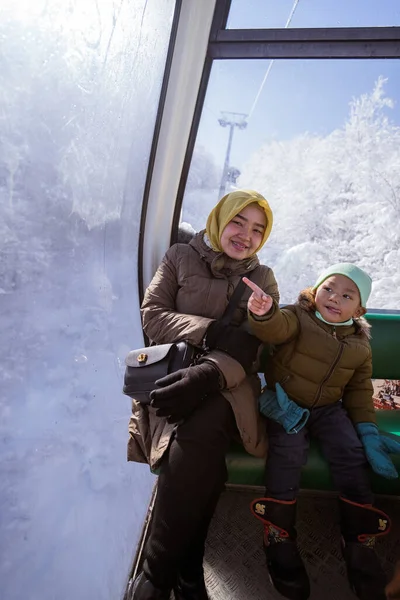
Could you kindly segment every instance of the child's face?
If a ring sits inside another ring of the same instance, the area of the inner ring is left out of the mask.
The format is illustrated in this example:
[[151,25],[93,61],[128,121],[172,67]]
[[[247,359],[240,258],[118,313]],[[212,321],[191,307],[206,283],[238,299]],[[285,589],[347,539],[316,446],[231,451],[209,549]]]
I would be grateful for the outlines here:
[[264,212],[258,205],[253,203],[247,206],[236,215],[226,226],[221,234],[220,243],[225,254],[234,259],[240,260],[253,255],[261,244],[266,226],[266,216]]
[[317,289],[315,299],[317,309],[325,320],[331,322],[338,323],[346,321],[353,317],[359,317],[365,312],[361,305],[359,290],[354,282],[347,277],[339,274],[328,277]]

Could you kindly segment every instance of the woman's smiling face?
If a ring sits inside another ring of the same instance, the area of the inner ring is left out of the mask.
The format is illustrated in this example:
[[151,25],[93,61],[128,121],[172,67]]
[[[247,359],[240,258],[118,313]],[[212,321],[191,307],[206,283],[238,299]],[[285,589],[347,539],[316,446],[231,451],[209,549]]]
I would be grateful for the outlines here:
[[224,253],[233,259],[240,260],[247,258],[252,255],[254,255],[262,242],[264,233],[266,226],[266,216],[263,210],[259,207],[257,203],[253,203],[248,205],[237,214],[226,226],[221,234],[220,243]]

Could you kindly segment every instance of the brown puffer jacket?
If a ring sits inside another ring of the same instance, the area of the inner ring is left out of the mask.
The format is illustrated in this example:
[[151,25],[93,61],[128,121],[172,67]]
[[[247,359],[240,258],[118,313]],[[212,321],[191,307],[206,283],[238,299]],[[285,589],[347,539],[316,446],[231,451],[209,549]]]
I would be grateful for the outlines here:
[[249,315],[250,328],[260,340],[274,344],[271,358],[267,363],[265,375],[268,387],[274,390],[276,382],[280,384],[291,399],[303,407],[323,406],[341,400],[353,423],[368,422],[377,423],[373,404],[372,367],[372,355],[369,339],[369,326],[365,319],[359,319],[351,325],[337,326],[328,325],[317,318],[306,301],[280,309],[275,302],[269,314],[262,318]]
[[[146,292],[141,310],[144,330],[150,340],[160,344],[185,340],[200,347],[210,322],[222,316],[232,294],[242,276],[251,273],[253,281],[279,302],[279,295],[276,281],[271,269],[260,264],[256,256],[240,261],[232,259],[223,253],[214,252],[204,241],[204,230],[195,236],[189,244],[176,244],[169,249]],[[215,350],[207,354],[207,360],[213,361],[224,376],[226,387],[222,392],[232,406],[243,444],[248,452],[260,457],[266,456],[267,444],[264,419],[259,414],[257,401],[260,393],[260,382],[257,374],[247,377],[240,364],[226,353]],[[152,469],[157,467],[169,443],[174,426],[167,423],[166,419],[157,417],[153,409],[141,406],[139,402],[133,400],[129,427],[128,460],[149,463]],[[232,318],[232,323],[241,324],[248,329],[247,316],[247,301],[251,292],[250,288],[244,294]]]

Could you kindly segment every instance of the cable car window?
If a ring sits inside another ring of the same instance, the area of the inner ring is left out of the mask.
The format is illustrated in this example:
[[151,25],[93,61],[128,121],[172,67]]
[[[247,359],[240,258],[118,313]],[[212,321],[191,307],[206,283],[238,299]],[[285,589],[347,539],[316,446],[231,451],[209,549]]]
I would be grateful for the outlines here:
[[293,302],[300,290],[314,280],[317,273],[328,264],[345,261],[356,262],[370,273],[374,282],[370,308],[400,309],[400,228],[400,110],[400,63],[395,60],[345,60],[216,61],[213,66],[198,133],[183,203],[182,220],[197,230],[204,227],[206,216],[219,197],[236,188],[253,188],[265,195],[274,211],[274,225],[270,239],[260,254],[262,261],[274,269],[280,287],[282,302]]
[[30,598],[96,598],[100,600],[122,597],[134,547],[139,538],[154,480],[148,469],[125,461],[130,403],[121,391],[126,351],[143,343],[138,304],[136,275],[138,234],[143,193],[174,14],[175,1],[117,0],[88,1],[72,0],[2,0],[0,11],[0,262],[1,396],[0,405],[2,440],[0,505],[2,514],[0,536],[8,557],[1,567],[2,598],[24,598],[28,586]]
[[371,2],[359,0],[305,0],[232,0],[227,27],[233,29],[281,28],[288,27],[295,28],[338,27],[371,27],[400,25],[400,7],[397,0],[375,0]]

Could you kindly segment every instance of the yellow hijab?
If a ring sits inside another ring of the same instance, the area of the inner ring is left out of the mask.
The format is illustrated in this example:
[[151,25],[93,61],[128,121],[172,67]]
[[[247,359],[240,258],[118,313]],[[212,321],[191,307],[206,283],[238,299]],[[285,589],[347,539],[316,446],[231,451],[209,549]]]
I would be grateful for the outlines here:
[[273,215],[270,207],[266,199],[260,194],[253,190],[237,190],[226,195],[221,199],[211,212],[208,217],[206,225],[206,232],[214,251],[223,252],[220,243],[221,234],[228,223],[249,204],[257,203],[265,213],[266,217],[266,226],[262,240],[259,246],[256,250],[257,253],[268,239],[272,228],[273,220]]

